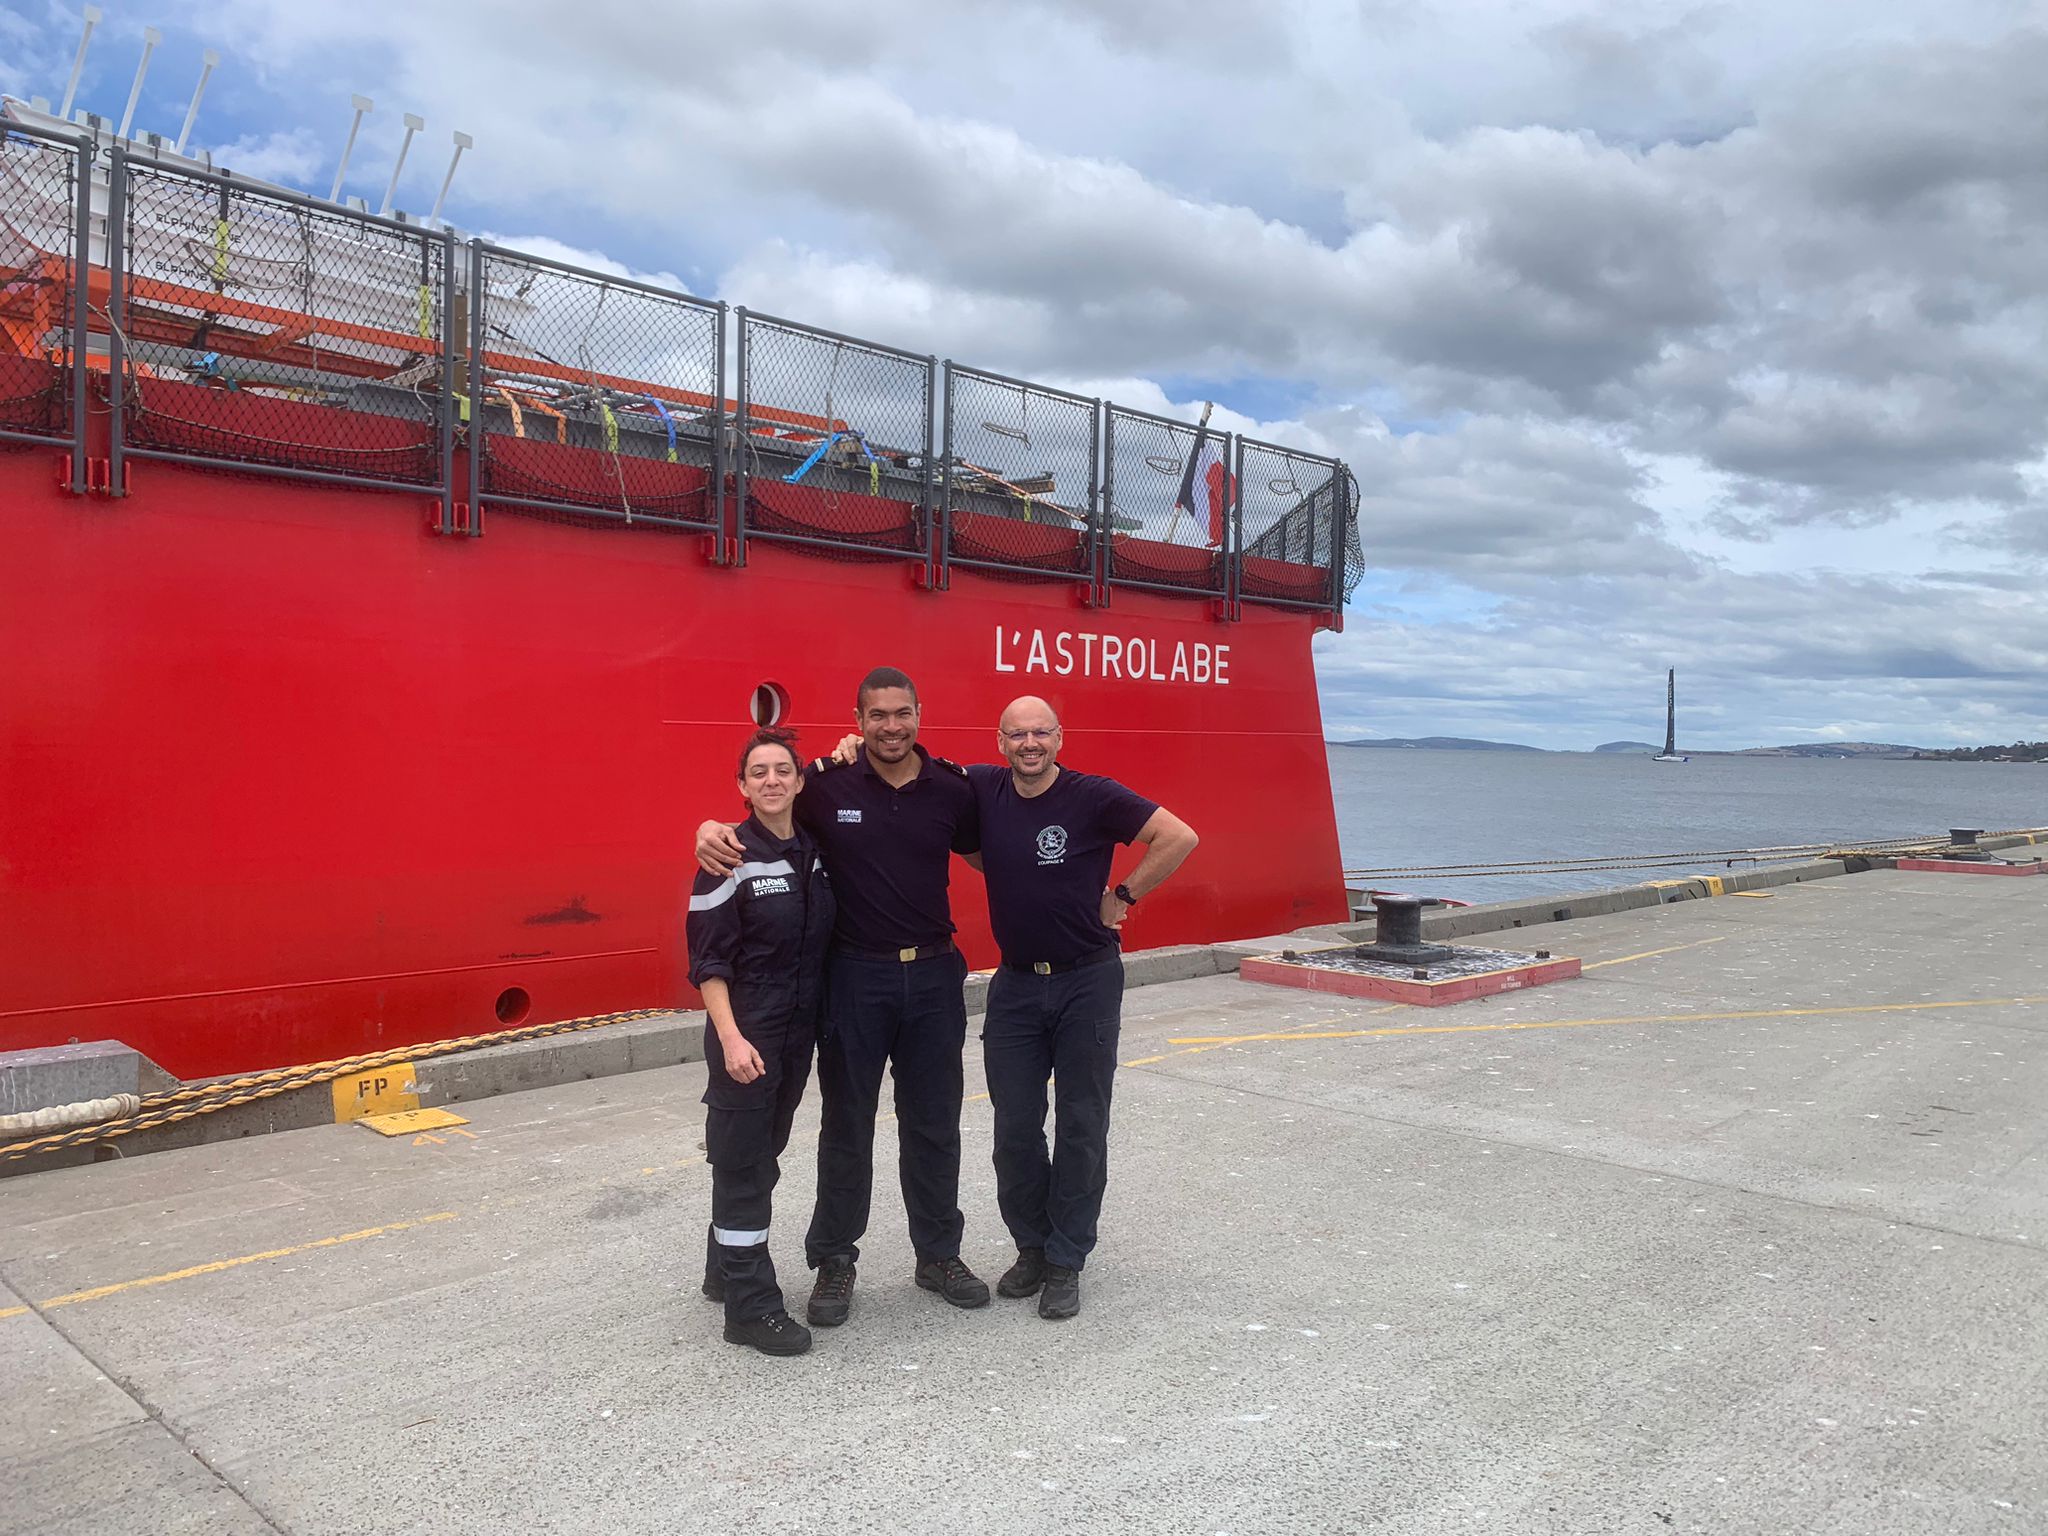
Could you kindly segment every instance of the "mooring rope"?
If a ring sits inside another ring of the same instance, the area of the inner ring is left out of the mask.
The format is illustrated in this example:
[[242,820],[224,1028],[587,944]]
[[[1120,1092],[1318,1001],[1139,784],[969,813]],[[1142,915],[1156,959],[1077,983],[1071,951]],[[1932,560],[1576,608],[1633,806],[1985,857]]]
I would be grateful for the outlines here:
[[654,1017],[671,1010],[643,1008],[417,1044],[345,1058],[280,1068],[227,1080],[189,1085],[144,1097],[137,1112],[124,1117],[0,1147],[0,1162],[120,1137],[253,1102],[375,1068],[497,1045],[536,1039]]

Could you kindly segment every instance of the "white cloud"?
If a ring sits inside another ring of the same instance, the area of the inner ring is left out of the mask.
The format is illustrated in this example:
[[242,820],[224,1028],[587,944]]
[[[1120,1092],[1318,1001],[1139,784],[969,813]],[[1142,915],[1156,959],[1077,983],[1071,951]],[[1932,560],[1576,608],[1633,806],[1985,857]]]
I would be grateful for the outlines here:
[[[237,152],[302,185],[330,175],[352,88],[379,98],[355,164],[380,193],[404,106],[429,114],[400,202],[425,207],[446,160],[425,146],[458,124],[479,138],[456,186],[457,221],[532,230],[586,265],[679,273],[695,291],[1183,416],[1194,393],[1221,394],[1231,426],[1345,452],[1362,482],[1368,558],[1412,577],[1402,614],[1362,617],[1323,652],[1332,719],[1445,732],[1498,716],[1560,730],[1633,699],[1681,638],[1703,702],[1724,686],[1730,731],[1756,738],[1772,728],[2042,734],[2048,638],[2025,608],[2048,561],[2047,188],[2038,126],[2048,119],[2048,30],[2016,0],[1611,5],[1581,0],[1312,3],[1252,7],[1113,0],[775,6],[502,3],[477,13],[389,0],[322,8],[264,0],[184,0],[185,24],[274,94],[273,120],[244,125]],[[46,59],[61,52],[56,21],[25,34]]]

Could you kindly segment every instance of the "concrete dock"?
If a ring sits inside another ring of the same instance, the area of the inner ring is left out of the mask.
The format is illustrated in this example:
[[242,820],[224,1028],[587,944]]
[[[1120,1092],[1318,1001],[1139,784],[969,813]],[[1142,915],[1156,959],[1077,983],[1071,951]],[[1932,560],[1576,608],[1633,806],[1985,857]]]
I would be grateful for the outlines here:
[[[2048,882],[1881,871],[1547,925],[1523,941],[1584,958],[1581,979],[1425,1012],[1207,977],[1134,989],[1126,1000],[1108,1202],[1078,1319],[1048,1324],[1024,1301],[964,1313],[913,1287],[886,1120],[853,1318],[800,1360],[769,1360],[722,1343],[717,1310],[697,1295],[709,1183],[698,1145],[702,1066],[683,1064],[459,1104],[467,1125],[416,1138],[333,1124],[0,1181],[0,1533],[744,1532],[1626,1532],[2048,1532]],[[995,1212],[986,1100],[965,1110],[967,1260],[991,1280],[1012,1254]],[[815,1099],[788,1154],[772,1248],[800,1312]]]

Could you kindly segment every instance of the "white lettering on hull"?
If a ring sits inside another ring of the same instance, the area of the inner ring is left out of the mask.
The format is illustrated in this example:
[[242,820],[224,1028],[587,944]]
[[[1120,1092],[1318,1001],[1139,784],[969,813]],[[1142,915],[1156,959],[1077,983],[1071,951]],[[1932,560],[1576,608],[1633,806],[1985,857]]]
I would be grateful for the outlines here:
[[1175,641],[1169,656],[1164,640],[1108,633],[1006,629],[999,624],[995,631],[994,670],[998,673],[1039,673],[1063,677],[1114,678],[1122,681],[1227,686],[1230,644]]

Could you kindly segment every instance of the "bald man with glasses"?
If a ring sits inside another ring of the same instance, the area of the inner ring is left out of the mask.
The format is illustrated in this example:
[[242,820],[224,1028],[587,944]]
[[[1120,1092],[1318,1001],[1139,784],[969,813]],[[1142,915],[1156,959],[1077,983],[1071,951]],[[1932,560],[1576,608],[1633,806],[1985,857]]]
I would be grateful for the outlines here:
[[[1107,1132],[1124,982],[1119,931],[1133,909],[1175,871],[1197,845],[1198,835],[1181,819],[1112,779],[1061,767],[1062,727],[1047,701],[1026,695],[1011,702],[1000,719],[997,743],[1006,766],[970,765],[967,771],[981,817],[981,856],[993,931],[1003,958],[989,985],[983,1032],[984,1061],[995,1123],[994,1157],[1000,1210],[1019,1254],[996,1288],[1006,1298],[1038,1297],[1041,1318],[1067,1319],[1079,1312],[1079,1275],[1094,1246],[1107,1179]],[[1144,851],[1121,881],[1111,880],[1117,848],[1132,842]],[[1045,1134],[1050,1079],[1055,1132],[1049,1149]]]

